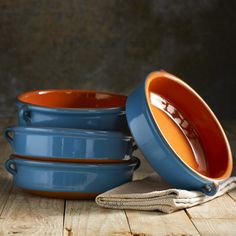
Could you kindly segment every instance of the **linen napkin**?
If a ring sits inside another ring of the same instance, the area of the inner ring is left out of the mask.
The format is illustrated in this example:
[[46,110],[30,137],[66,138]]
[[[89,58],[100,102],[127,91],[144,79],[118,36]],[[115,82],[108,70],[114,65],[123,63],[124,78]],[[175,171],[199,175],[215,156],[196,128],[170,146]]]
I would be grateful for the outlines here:
[[236,177],[232,177],[225,181],[220,184],[217,193],[213,196],[207,196],[201,192],[195,191],[190,191],[179,189],[175,189],[170,187],[160,176],[154,173],[149,176],[141,180],[136,180],[122,185],[97,196],[95,201],[99,206],[107,208],[120,209],[150,210],[157,210],[161,211],[165,213],[170,213],[182,209],[191,207],[211,200],[222,195],[236,187]]

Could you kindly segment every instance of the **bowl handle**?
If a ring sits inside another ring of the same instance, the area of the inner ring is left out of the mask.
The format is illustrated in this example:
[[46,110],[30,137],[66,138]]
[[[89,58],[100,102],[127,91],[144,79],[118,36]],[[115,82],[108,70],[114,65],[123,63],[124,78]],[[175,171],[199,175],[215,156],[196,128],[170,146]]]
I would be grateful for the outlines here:
[[[16,167],[15,160],[13,159],[8,159],[5,163],[5,167],[7,171],[13,175],[13,176],[16,175],[17,172]],[[11,167],[14,166],[14,168]]]
[[4,134],[4,137],[8,142],[10,145],[13,145],[14,137],[14,128],[12,127],[7,127],[4,131],[3,136]]
[[219,188],[219,184],[215,182],[211,182],[213,183],[208,183],[206,184],[201,188],[202,192],[209,196],[212,196],[216,194]]
[[30,125],[31,121],[31,111],[27,105],[24,105],[20,107],[19,116],[19,117],[25,121],[27,125]]

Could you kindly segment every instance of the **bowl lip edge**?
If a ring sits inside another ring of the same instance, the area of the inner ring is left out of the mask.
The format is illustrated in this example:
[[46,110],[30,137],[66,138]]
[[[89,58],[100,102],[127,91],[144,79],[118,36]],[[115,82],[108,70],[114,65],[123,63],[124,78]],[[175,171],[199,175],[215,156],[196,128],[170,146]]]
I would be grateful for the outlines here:
[[98,112],[98,113],[102,112],[117,111],[117,110],[124,111],[125,109],[125,105],[123,106],[119,106],[103,108],[74,108],[58,107],[54,107],[44,106],[27,102],[21,100],[20,97],[27,94],[48,91],[62,91],[60,92],[66,91],[85,92],[98,93],[110,95],[114,96],[121,97],[127,100],[127,96],[122,94],[110,92],[93,90],[88,90],[70,89],[47,89],[43,90],[37,90],[27,91],[22,93],[17,96],[16,97],[16,102],[20,107],[20,104],[30,106],[39,109],[48,110],[52,111],[53,110],[72,112],[77,112],[85,113],[89,111],[92,112]]

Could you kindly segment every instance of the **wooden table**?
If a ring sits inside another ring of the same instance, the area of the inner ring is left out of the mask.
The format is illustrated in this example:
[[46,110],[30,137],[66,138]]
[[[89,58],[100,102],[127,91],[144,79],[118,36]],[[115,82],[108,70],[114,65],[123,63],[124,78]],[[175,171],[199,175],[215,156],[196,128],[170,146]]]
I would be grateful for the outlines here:
[[[205,204],[170,214],[165,214],[155,211],[151,212],[128,210],[113,210],[100,208],[92,201],[67,201],[59,199],[52,199],[39,197],[28,194],[16,187],[12,186],[12,179],[3,168],[2,164],[8,157],[10,153],[10,149],[8,145],[1,136],[0,141],[0,209],[0,235],[38,235],[42,236],[49,235],[89,235],[87,236],[97,235],[159,235],[236,235],[236,190]],[[224,126],[231,143],[234,154],[236,146],[236,122],[226,122]],[[141,178],[147,175],[152,171],[149,165],[142,158],[142,167],[135,173],[135,178]],[[14,122],[14,118],[8,117],[9,118],[0,117],[0,126],[2,128]]]

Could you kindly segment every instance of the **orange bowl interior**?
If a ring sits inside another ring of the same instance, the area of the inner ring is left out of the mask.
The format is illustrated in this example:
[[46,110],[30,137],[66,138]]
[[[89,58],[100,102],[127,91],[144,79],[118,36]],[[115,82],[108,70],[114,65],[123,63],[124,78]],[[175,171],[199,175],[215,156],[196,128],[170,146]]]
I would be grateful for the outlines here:
[[205,177],[213,179],[224,179],[230,176],[232,169],[232,156],[228,142],[223,130],[215,116],[207,105],[195,91],[182,81],[174,76],[166,72],[153,72],[148,77],[146,81],[146,95],[149,108],[157,126],[161,132],[164,138],[175,153],[186,165],[199,174]]
[[18,96],[17,99],[22,102],[35,105],[40,106],[55,108],[78,108],[84,109],[88,108],[95,109],[104,108],[108,108],[125,107],[126,96],[122,95],[109,93],[92,91],[82,90],[45,90],[43,91],[33,91],[24,93]]

